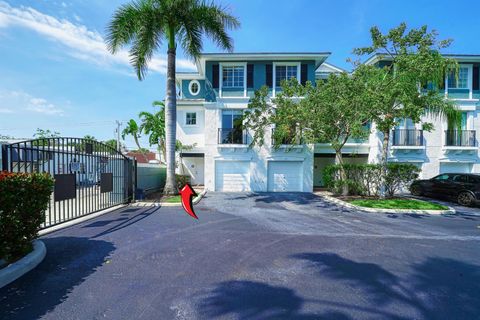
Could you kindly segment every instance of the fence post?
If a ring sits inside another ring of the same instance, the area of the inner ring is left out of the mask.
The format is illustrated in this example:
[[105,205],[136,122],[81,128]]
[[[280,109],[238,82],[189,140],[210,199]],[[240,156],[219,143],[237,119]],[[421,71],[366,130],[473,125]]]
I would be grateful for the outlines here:
[[8,171],[8,152],[7,150],[8,146],[4,144],[2,144],[2,165],[1,170],[4,171]]

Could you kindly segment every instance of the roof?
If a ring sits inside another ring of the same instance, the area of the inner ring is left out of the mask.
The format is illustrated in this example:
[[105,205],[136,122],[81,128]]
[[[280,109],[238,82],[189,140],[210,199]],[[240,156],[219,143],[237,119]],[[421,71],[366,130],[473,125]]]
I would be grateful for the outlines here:
[[[446,54],[442,54],[442,56],[454,59],[460,62],[480,62],[480,54],[462,54],[448,53],[444,53]],[[364,64],[368,65],[373,64],[381,60],[386,60],[384,61],[392,60],[392,59],[388,53],[375,53],[370,56],[367,59],[364,63]]]
[[315,61],[315,68],[318,68],[332,52],[243,52],[245,53],[237,52],[235,53],[203,53],[196,61],[197,69],[199,74],[203,74],[205,69],[205,62],[210,60],[223,61],[240,61],[269,60],[290,61],[306,60],[306,59]]

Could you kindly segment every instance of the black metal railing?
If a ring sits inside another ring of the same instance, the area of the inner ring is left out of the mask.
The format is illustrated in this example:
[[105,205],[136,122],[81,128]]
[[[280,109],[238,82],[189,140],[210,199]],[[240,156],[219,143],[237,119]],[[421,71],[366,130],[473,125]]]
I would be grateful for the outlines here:
[[476,145],[476,138],[475,140],[476,131],[474,130],[446,130],[445,133],[445,145],[448,146],[454,146],[475,147]]
[[247,144],[247,136],[246,131],[239,127],[240,128],[219,128],[218,131],[218,144]]
[[395,129],[393,132],[393,145],[396,146],[423,146],[423,130],[411,129]]
[[276,145],[277,139],[280,139],[279,144],[282,145],[300,145],[304,143],[304,139],[299,135],[297,135],[285,136],[280,138],[276,138],[275,129],[272,129],[271,140],[271,142],[272,146]]
[[135,162],[125,156],[114,148],[97,141],[86,139],[57,137],[59,138],[45,138],[19,142],[2,146],[2,170],[25,173],[42,172],[50,174],[55,180],[54,189],[45,214],[45,219],[40,228],[45,228],[121,204],[130,202],[133,198],[133,191],[135,180]]

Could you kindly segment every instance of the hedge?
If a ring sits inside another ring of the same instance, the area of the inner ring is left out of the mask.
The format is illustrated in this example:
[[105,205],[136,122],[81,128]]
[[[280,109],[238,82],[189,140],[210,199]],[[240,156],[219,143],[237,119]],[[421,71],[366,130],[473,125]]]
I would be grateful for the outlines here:
[[9,262],[15,261],[27,254],[32,250],[32,241],[38,237],[38,232],[45,219],[45,212],[48,206],[53,188],[53,180],[48,174],[42,173],[18,173],[0,172],[0,257]]
[[325,185],[329,190],[337,194],[341,193],[343,186],[348,185],[349,195],[378,196],[382,185],[385,187],[385,191],[388,196],[393,196],[400,190],[409,186],[413,180],[417,179],[420,171],[418,167],[412,164],[398,163],[388,163],[385,175],[380,164],[344,164],[343,167],[345,171],[347,179],[345,180],[340,179],[340,165],[331,165],[326,167],[323,172],[323,177]]

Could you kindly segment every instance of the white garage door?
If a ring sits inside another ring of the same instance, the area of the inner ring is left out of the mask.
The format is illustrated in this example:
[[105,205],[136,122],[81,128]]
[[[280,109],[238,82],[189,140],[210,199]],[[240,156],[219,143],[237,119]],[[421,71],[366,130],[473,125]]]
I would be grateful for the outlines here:
[[268,164],[268,191],[281,192],[289,192],[302,191],[302,172],[303,162],[295,161],[270,161]]
[[235,192],[250,191],[250,161],[216,161],[215,178],[215,191],[231,192]]
[[440,166],[440,174],[445,173],[471,173],[472,171],[472,164],[468,163],[441,163]]

